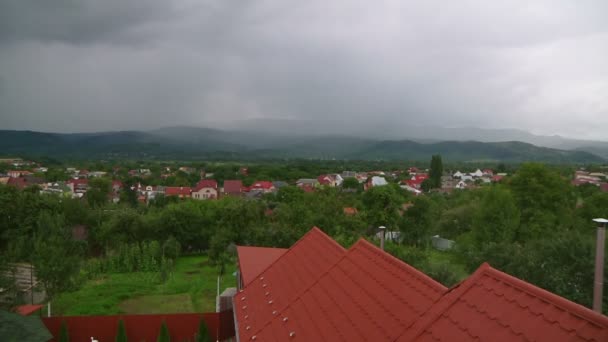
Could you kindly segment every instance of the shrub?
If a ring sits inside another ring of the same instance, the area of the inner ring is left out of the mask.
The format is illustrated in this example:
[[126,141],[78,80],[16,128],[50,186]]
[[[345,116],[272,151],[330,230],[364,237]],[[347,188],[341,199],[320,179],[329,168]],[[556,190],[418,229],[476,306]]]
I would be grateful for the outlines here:
[[159,335],[157,339],[157,342],[170,342],[170,338],[169,331],[168,329],[165,321],[163,321],[163,322],[160,329]]
[[62,321],[61,324],[58,341],[61,342],[69,342],[69,336],[67,328],[67,325],[65,321]]
[[199,322],[199,326],[196,338],[196,342],[210,342],[211,340],[210,336],[209,335],[208,328],[205,321],[201,318]]
[[115,341],[118,342],[127,342],[127,337],[126,332],[125,325],[123,320],[119,320],[118,325],[117,334],[115,338]]

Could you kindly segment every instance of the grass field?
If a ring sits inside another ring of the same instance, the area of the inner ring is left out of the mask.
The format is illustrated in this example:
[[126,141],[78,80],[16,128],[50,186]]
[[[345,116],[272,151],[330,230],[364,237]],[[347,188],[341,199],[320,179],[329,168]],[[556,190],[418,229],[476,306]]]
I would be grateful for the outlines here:
[[[186,256],[178,259],[170,277],[165,283],[161,283],[157,274],[141,272],[114,274],[109,274],[97,279],[86,282],[79,290],[61,294],[52,303],[54,315],[100,315],[126,313],[132,314],[151,313],[204,312],[215,311],[215,297],[217,289],[217,268],[208,264],[207,256]],[[236,286],[236,278],[232,275],[236,268],[234,265],[229,265],[222,280],[221,289]]]

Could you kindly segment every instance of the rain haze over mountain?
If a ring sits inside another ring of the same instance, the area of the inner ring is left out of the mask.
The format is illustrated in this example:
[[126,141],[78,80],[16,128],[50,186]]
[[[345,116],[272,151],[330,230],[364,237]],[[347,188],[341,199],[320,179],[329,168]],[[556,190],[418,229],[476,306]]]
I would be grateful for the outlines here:
[[[369,137],[451,139],[456,135],[483,140],[483,134],[517,140],[520,134],[560,135],[580,139],[608,140],[608,2],[604,1],[384,1],[238,1],[148,0],[62,1],[2,0],[0,10],[0,128],[60,132],[85,132],[119,130],[148,130],[171,126],[189,126],[244,130],[271,130],[281,133],[301,131],[312,134],[359,135]],[[483,131],[478,127],[503,131]]]

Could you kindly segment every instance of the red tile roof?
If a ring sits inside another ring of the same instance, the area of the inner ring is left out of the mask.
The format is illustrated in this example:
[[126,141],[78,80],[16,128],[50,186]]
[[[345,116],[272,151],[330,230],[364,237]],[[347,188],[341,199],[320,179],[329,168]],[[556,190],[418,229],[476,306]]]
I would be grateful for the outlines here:
[[[278,310],[272,320],[254,334],[258,341],[285,341],[292,333],[300,341],[393,341],[440,298],[448,289],[421,272],[388,254],[365,240],[361,239],[313,284],[285,307],[265,304],[269,309]],[[270,301],[275,297],[271,294],[267,297]],[[243,328],[241,323],[238,330]]]
[[608,192],[608,183],[604,183],[600,184],[600,190],[604,192]]
[[243,185],[241,180],[225,180],[224,183],[224,193],[229,194],[240,194],[242,191]]
[[44,305],[21,305],[16,308],[16,312],[21,315],[24,316],[28,316],[37,311],[41,309]]
[[410,179],[402,180],[401,183],[409,186],[418,189],[424,181],[425,180],[429,178],[428,174],[418,174],[416,175],[411,177]]
[[274,186],[272,182],[268,181],[257,181],[250,186],[250,190],[257,189],[266,189],[264,190],[272,189]]
[[189,187],[166,187],[165,190],[165,196],[177,196],[190,197],[191,195],[191,188]]
[[264,270],[277,259],[285,253],[288,249],[278,248],[255,247],[241,246],[237,246],[237,251],[240,271],[244,286],[246,286],[252,281]]
[[492,181],[495,182],[499,182],[505,177],[501,175],[495,175],[493,176],[492,177]]
[[318,228],[314,227],[287,251],[264,270],[259,275],[255,280],[234,296],[234,308],[236,320],[241,341],[248,341],[252,334],[261,328],[274,317],[273,312],[278,308],[282,308],[296,298],[298,294],[307,288],[312,284],[338,260],[344,255],[345,249]]
[[608,318],[570,301],[492,268],[486,263],[465,281],[453,288],[396,341],[402,342],[425,341],[490,341],[494,342],[523,341],[608,341]]
[[80,184],[84,184],[84,185],[88,184],[88,179],[73,179],[73,178],[66,181],[66,184],[72,184],[76,185]]
[[9,178],[6,184],[9,186],[13,186],[19,189],[23,189],[27,187],[28,184],[27,183],[26,179],[21,177],[15,178],[11,178],[13,177]]
[[204,188],[212,188],[217,190],[218,186],[217,182],[214,180],[200,180],[197,184],[192,191],[195,192],[197,192]]
[[344,207],[343,210],[344,214],[348,216],[351,216],[357,214],[358,212],[357,208],[351,207]]
[[317,181],[322,185],[330,185],[332,182],[333,181],[331,176],[327,175],[320,175],[319,177],[318,175]]

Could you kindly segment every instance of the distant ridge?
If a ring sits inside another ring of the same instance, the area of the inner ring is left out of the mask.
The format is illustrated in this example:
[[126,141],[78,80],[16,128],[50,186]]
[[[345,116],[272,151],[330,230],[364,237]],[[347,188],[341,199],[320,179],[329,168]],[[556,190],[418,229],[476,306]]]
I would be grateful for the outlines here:
[[241,131],[224,131],[215,129],[188,127],[170,127],[147,132],[130,131],[91,133],[75,133],[69,134],[22,131],[0,130],[0,155],[46,156],[55,158],[88,159],[112,158],[177,159],[240,159],[244,160],[290,158],[338,159],[361,160],[428,160],[432,154],[440,154],[448,161],[494,161],[513,162],[536,161],[552,163],[603,163],[605,159],[595,154],[578,150],[564,150],[537,146],[519,141],[500,142],[446,141],[427,143],[416,142],[411,140],[378,140],[336,135],[312,136],[301,135],[297,136],[275,135],[265,133]]

